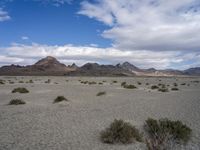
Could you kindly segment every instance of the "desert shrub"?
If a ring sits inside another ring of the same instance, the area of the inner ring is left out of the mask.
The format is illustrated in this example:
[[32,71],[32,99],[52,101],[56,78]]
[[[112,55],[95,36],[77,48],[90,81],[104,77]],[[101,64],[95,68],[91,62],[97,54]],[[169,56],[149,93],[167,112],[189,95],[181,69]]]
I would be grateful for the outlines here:
[[12,93],[29,93],[29,92],[26,88],[20,87],[14,89],[13,88]]
[[139,85],[143,84],[141,82],[137,82],[138,86]]
[[171,88],[172,91],[178,91],[179,89],[175,87]]
[[101,82],[97,83],[100,85],[103,85],[103,83]]
[[115,80],[113,81],[111,82],[113,83],[117,83],[117,81]]
[[122,82],[121,85],[123,88],[126,84],[126,82]]
[[0,84],[5,84],[5,81],[4,80],[0,80]]
[[146,85],[149,85],[149,83],[146,83]]
[[58,103],[64,101],[69,101],[63,96],[58,96],[54,101],[53,103]]
[[100,92],[95,95],[98,96],[106,95],[106,92],[104,91],[102,92]]
[[34,83],[33,80],[29,80],[29,83]]
[[51,83],[51,80],[49,78],[46,82],[45,80],[45,83]]
[[104,82],[106,82],[106,80],[101,81]]
[[24,83],[24,81],[19,81],[19,83]]
[[21,105],[26,104],[26,102],[20,99],[14,99],[10,101],[9,104],[10,105]]
[[181,85],[186,85],[186,83],[182,83]]
[[87,83],[90,85],[98,84],[94,81],[90,82]]
[[176,87],[179,85],[176,83],[172,84]]
[[158,91],[163,92],[169,92],[168,88],[162,88],[164,87],[160,88],[159,87]]
[[180,121],[172,121],[168,119],[163,119],[157,120],[150,118],[146,121],[146,122],[144,127],[146,132],[147,132],[148,138],[146,141],[147,146],[149,150],[165,150],[172,146],[172,149],[175,145],[176,144],[186,144],[190,139],[192,130],[187,126]]
[[127,89],[134,89],[138,88],[134,85],[128,84],[130,85],[124,85],[123,87]]
[[117,143],[121,143],[126,144],[131,143],[135,141],[137,141],[141,142],[142,140],[142,136],[139,131],[138,129],[137,129],[129,123],[122,120],[116,120],[116,119],[110,124],[109,128],[107,128],[103,131],[101,133],[101,138],[102,142],[112,144]]
[[155,85],[152,85],[151,88],[152,90],[157,89],[159,89],[159,87]]

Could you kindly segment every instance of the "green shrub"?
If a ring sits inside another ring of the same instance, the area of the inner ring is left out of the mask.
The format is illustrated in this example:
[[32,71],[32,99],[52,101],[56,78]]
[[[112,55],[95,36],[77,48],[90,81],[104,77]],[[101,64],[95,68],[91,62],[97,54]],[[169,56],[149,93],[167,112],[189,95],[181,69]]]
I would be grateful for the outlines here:
[[58,96],[54,101],[53,103],[58,103],[64,101],[69,101],[63,96]]
[[13,88],[12,93],[29,93],[29,92],[26,88],[20,87],[14,89]]
[[172,91],[178,91],[179,89],[175,87],[171,88]]
[[169,92],[168,88],[162,88],[164,87],[160,88],[159,87],[158,91],[163,92]]
[[14,99],[10,101],[9,104],[10,105],[21,105],[26,104],[26,102],[20,99]]
[[24,83],[24,81],[19,81],[19,83]]
[[142,135],[140,134],[138,129],[137,129],[129,123],[122,120],[116,120],[116,119],[110,124],[109,128],[107,128],[103,131],[101,133],[101,138],[102,142],[112,144],[117,143],[121,143],[126,144],[131,143],[135,141],[137,141],[141,142],[142,140]]
[[95,95],[98,96],[106,95],[106,94],[105,90],[104,92],[100,92]]
[[115,80],[113,81],[111,82],[113,83],[117,83],[117,81]]
[[159,89],[159,87],[155,85],[152,85],[151,88],[152,90],[157,89]]
[[168,148],[166,147],[169,147],[168,143],[169,144],[170,142],[170,146],[175,147],[173,146],[176,144],[182,144],[180,143],[186,144],[190,139],[192,131],[191,129],[180,121],[172,121],[168,119],[163,119],[157,120],[150,118],[146,121],[144,128],[145,126],[145,131],[146,131],[148,135],[148,139],[146,141],[147,146],[149,150],[164,150]]
[[5,81],[4,80],[0,80],[0,84],[5,84]]
[[143,84],[141,82],[137,82],[138,86],[139,85]]
[[101,82],[97,83],[100,85],[103,85],[103,83]]
[[98,84],[94,81],[90,82],[87,83],[90,85]]
[[172,84],[176,87],[179,85],[176,83]]
[[129,89],[134,89],[138,88],[134,85],[130,85],[132,84],[128,85],[125,85],[124,88]]
[[122,82],[121,85],[123,88],[126,84],[126,82]]

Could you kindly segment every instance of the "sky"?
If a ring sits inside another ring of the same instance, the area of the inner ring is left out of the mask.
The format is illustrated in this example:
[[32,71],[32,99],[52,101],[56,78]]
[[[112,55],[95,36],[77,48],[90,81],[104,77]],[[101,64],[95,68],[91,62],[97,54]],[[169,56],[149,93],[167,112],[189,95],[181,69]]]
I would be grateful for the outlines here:
[[67,65],[74,63],[81,65],[87,62],[96,62],[102,64],[115,64],[127,61],[141,68],[150,68],[165,69],[169,68],[182,70],[192,67],[200,67],[200,0],[119,0],[0,0],[0,66],[13,64],[28,65],[35,63],[37,60],[47,56],[53,56]]

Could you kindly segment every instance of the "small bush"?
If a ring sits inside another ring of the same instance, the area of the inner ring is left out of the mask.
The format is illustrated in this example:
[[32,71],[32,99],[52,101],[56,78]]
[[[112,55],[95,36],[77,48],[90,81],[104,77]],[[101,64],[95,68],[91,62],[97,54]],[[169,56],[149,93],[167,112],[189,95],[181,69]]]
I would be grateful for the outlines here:
[[9,104],[10,105],[21,105],[26,104],[26,102],[20,99],[14,99],[10,101]]
[[176,83],[172,84],[176,87],[179,85]]
[[5,81],[1,80],[0,79],[0,84],[5,84]]
[[159,89],[159,87],[155,85],[152,85],[151,88],[152,90],[157,89]]
[[139,85],[143,84],[141,82],[137,82],[138,86]]
[[[147,146],[149,150],[163,150],[170,146],[174,147],[175,144],[179,144],[183,143],[186,144],[190,139],[192,130],[187,126],[180,121],[172,121],[168,119],[163,119],[157,120],[150,118],[146,121],[145,128],[145,132],[146,130],[148,134],[148,138],[146,141]],[[171,145],[168,145],[169,144]]]
[[186,83],[182,83],[181,85],[186,85]]
[[137,141],[141,142],[142,140],[142,135],[140,134],[138,129],[137,129],[129,123],[125,122],[122,120],[116,120],[116,119],[110,124],[109,128],[108,128],[101,132],[101,138],[102,142],[112,144],[117,143],[121,143],[126,144],[131,143],[135,141]]
[[168,88],[167,88],[163,86],[164,87],[159,88],[158,91],[163,92],[169,92]]
[[87,84],[91,85],[98,84],[94,81],[90,82]]
[[64,101],[69,101],[63,96],[58,96],[54,101],[53,103],[58,103]]
[[98,96],[106,95],[106,94],[105,90],[104,92],[100,92],[95,95]]
[[103,85],[103,83],[101,82],[97,83],[100,85]]
[[113,81],[111,82],[113,83],[117,83],[117,81],[115,80]]
[[124,88],[129,89],[134,89],[138,88],[134,85],[130,85],[132,84],[128,85],[125,85]]
[[179,89],[175,87],[171,88],[172,91],[178,91]]
[[19,81],[19,83],[24,83],[24,81]]
[[121,85],[123,88],[126,84],[126,82],[122,82]]
[[51,83],[51,81],[49,78],[46,82],[45,80],[45,83],[49,83],[47,84]]
[[12,93],[29,93],[29,92],[26,88],[21,87],[13,89]]

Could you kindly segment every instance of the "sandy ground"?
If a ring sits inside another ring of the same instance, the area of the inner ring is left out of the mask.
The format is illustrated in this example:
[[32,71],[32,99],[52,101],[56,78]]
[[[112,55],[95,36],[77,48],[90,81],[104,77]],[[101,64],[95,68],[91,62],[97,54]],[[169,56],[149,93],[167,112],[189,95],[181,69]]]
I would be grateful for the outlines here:
[[[191,81],[200,81],[200,78],[133,78],[81,77],[0,77],[0,79],[6,80],[6,85],[0,85],[0,150],[134,150],[142,150],[146,149],[144,144],[140,143],[135,143],[127,145],[115,145],[103,144],[99,139],[99,132],[107,127],[115,119],[122,119],[130,122],[141,130],[145,120],[150,116],[157,119],[167,117],[174,120],[181,120],[193,129],[193,133],[191,142],[187,146],[179,148],[185,150],[200,150],[200,83],[195,83]],[[178,83],[179,91],[172,91],[165,93],[150,90],[150,86],[159,83],[169,84],[172,88],[174,82]],[[13,106],[7,105],[10,100],[16,98],[20,98],[26,101],[27,105]],[[12,90],[17,87],[25,87],[31,92],[27,94],[11,93]],[[123,89],[120,85],[123,81],[136,85],[139,89]],[[57,104],[52,104],[53,100],[60,95],[64,96],[70,101]],[[101,82],[105,80],[104,85],[87,85],[81,84],[79,80]],[[95,95],[101,91],[106,91],[106,95],[98,97]],[[19,81],[29,81],[31,78],[35,83],[19,83]],[[43,83],[49,79],[51,79],[51,84]],[[8,80],[15,82],[14,84],[10,84]],[[136,84],[139,80],[143,85]],[[118,83],[112,83],[115,79]],[[185,82],[187,85],[180,85]]]

